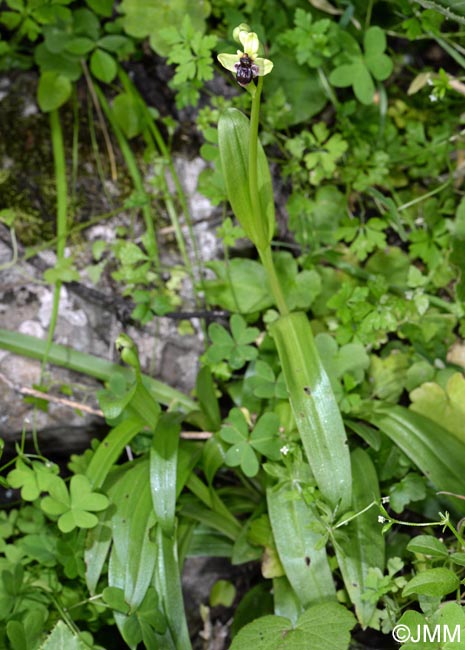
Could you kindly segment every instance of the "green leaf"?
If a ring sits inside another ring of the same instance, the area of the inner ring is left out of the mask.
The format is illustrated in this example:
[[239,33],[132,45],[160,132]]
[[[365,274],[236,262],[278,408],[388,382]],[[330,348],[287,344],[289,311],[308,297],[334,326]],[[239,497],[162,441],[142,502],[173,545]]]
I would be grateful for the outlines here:
[[377,26],[372,26],[367,29],[364,35],[364,50],[367,57],[377,56],[385,51],[387,44],[386,36],[384,30]]
[[275,543],[279,558],[299,602],[304,607],[326,600],[335,599],[335,587],[328,561],[325,547],[321,545],[322,538],[320,533],[313,530],[311,525],[317,520],[313,509],[306,504],[300,495],[292,491],[292,486],[285,483],[267,489],[267,505]]
[[274,300],[270,291],[265,269],[260,263],[252,260],[235,258],[227,266],[222,262],[216,261],[207,263],[208,268],[212,269],[217,276],[217,280],[205,280],[205,286],[209,302],[218,305],[227,310],[244,314],[249,314],[266,309],[274,304]]
[[173,48],[166,36],[164,28],[171,27],[177,30],[181,29],[185,15],[189,16],[193,31],[203,34],[205,30],[205,20],[209,12],[209,4],[204,0],[193,3],[189,0],[159,0],[155,3],[151,0],[123,0],[119,7],[119,11],[124,14],[122,20],[125,31],[132,36],[142,39],[149,35],[150,45],[161,57],[168,57]]
[[307,458],[323,497],[334,507],[338,505],[343,510],[348,508],[351,502],[351,490],[352,482],[349,452],[346,435],[340,412],[328,377],[318,354],[309,322],[305,314],[295,313],[287,316],[283,316],[273,323],[270,329],[276,345],[285,379],[294,416]]
[[418,574],[407,583],[402,592],[403,598],[412,594],[424,595],[434,597],[443,597],[448,594],[457,589],[460,583],[459,577],[449,569],[442,567],[428,569]]
[[95,45],[94,41],[86,37],[77,37],[69,39],[67,36],[66,47],[66,51],[70,53],[78,56],[82,56],[88,53],[94,49]]
[[360,102],[366,105],[371,105],[373,102],[375,94],[375,87],[370,74],[366,66],[363,62],[360,62],[352,65],[352,83],[355,95]]
[[329,79],[330,83],[337,87],[351,87],[354,74],[354,64],[344,64],[335,68],[330,74]]
[[309,648],[321,650],[347,650],[350,642],[350,631],[355,623],[354,616],[342,606],[336,603],[327,602],[315,605],[307,609],[299,618],[295,626],[286,618],[279,616],[266,616],[258,619],[247,625],[239,631],[231,646],[231,650],[284,650],[303,650]]
[[280,451],[281,443],[278,437],[280,422],[278,417],[275,413],[267,412],[258,420],[254,427],[250,437],[250,443],[252,447],[271,460],[279,460],[281,457]]
[[72,88],[70,80],[66,77],[55,72],[50,71],[41,73],[38,88],[38,103],[42,111],[49,112],[58,108],[64,104],[70,97]]
[[407,550],[413,553],[418,553],[436,559],[443,559],[447,558],[449,554],[447,549],[443,542],[442,542],[437,538],[430,535],[418,535],[411,540],[407,545]]
[[40,650],[86,650],[86,646],[70,629],[63,621],[59,620],[56,624],[52,631],[45,641],[40,647]]
[[247,361],[255,359],[258,353],[257,348],[247,345],[255,340],[259,334],[259,329],[248,327],[243,317],[238,314],[234,314],[230,320],[231,331],[233,336],[230,335],[225,328],[217,323],[211,324],[208,331],[212,344],[208,350],[206,356],[206,360],[214,364],[218,363],[223,360],[227,360],[232,369],[239,369],[243,367]]
[[113,57],[102,49],[96,49],[93,53],[90,60],[90,69],[92,73],[97,79],[106,83],[111,83],[117,74],[117,63]]
[[272,93],[277,97],[283,97],[283,104],[282,109],[276,117],[276,128],[282,129],[304,122],[308,123],[313,116],[318,114],[324,107],[327,101],[327,96],[319,78],[318,72],[305,66],[296,65],[294,54],[281,48],[273,54],[273,73],[266,78],[267,98],[272,97]]
[[426,497],[426,487],[424,478],[414,473],[409,473],[399,482],[392,485],[389,490],[390,504],[394,511],[398,513],[401,513],[409,503],[421,500]]
[[113,113],[116,121],[119,126],[128,138],[133,138],[140,134],[143,130],[145,126],[145,118],[139,103],[133,94],[123,92],[117,95],[113,101],[112,106]]
[[180,429],[180,417],[175,413],[166,413],[161,415],[154,433],[150,455],[150,485],[154,512],[158,522],[164,531],[170,535],[174,535],[175,520],[177,459]]
[[87,5],[92,9],[95,13],[104,17],[110,18],[113,10],[114,4],[113,0],[86,0]]
[[[348,524],[336,530],[335,535],[336,543],[335,547],[336,555],[341,571],[345,587],[351,600],[355,606],[356,615],[363,628],[368,627],[376,608],[376,601],[371,601],[364,598],[368,590],[367,583],[369,572],[375,568],[384,574],[385,550],[385,543],[381,528],[377,522],[378,509],[373,507],[358,516]],[[363,449],[357,448],[351,455],[351,459],[353,482],[353,497],[352,506],[355,512],[360,512],[374,501],[379,500],[380,496],[377,472],[370,457]]]
[[229,201],[236,217],[248,237],[259,250],[264,250],[272,240],[275,228],[274,199],[270,173],[267,158],[259,141],[257,151],[257,175],[259,212],[255,212],[252,207],[252,202],[249,189],[249,163],[248,159],[249,149],[249,121],[238,109],[228,108],[221,114],[218,124],[218,142],[223,173]]
[[412,401],[410,408],[414,412],[419,413],[438,423],[452,433],[460,440],[465,443],[465,379],[462,373],[454,373],[448,380],[444,390],[439,384],[432,382],[425,383],[411,392],[410,397]]
[[[463,477],[465,473],[465,445],[458,440],[455,436],[431,420],[421,415],[414,413],[402,406],[390,406],[377,408],[377,413],[367,418],[395,443],[425,475],[438,490],[443,490],[458,494],[463,494]],[[462,512],[464,508],[461,501],[455,500],[451,507]]]
[[230,581],[224,580],[217,580],[211,589],[209,601],[211,608],[220,605],[227,607],[231,607],[236,595],[236,590],[234,586]]

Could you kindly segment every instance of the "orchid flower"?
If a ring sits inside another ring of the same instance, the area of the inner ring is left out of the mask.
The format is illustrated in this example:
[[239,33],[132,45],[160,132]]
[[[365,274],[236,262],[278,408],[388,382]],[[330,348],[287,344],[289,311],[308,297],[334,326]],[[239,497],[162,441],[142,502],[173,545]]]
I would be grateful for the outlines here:
[[246,87],[255,77],[265,75],[271,72],[273,65],[272,61],[257,56],[260,47],[260,43],[256,33],[249,31],[248,25],[242,24],[235,28],[233,35],[236,41],[241,43],[243,51],[238,49],[236,55],[232,54],[222,53],[218,55],[218,59],[222,66],[236,75],[236,80],[241,86]]

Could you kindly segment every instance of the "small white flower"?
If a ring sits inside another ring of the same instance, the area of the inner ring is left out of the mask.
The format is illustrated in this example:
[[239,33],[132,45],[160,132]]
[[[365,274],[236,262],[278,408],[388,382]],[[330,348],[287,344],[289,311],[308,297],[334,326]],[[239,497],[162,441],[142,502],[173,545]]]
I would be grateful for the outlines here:
[[381,498],[381,502],[382,504],[389,503],[390,501],[390,496],[386,496]]
[[241,43],[244,51],[238,50],[235,55],[224,53],[218,54],[218,59],[222,66],[236,75],[236,79],[241,86],[247,86],[255,77],[265,75],[270,73],[273,67],[272,61],[257,56],[259,51],[260,43],[257,34],[248,30],[248,25],[242,24],[235,28],[233,35],[236,40]]
[[433,93],[429,95],[429,98],[431,102],[435,102],[438,101],[438,97],[434,94]]
[[281,455],[282,453],[285,457],[290,451],[290,448],[287,444],[280,449]]
[[381,515],[379,515],[378,518],[378,523],[383,524],[387,521],[387,519]]

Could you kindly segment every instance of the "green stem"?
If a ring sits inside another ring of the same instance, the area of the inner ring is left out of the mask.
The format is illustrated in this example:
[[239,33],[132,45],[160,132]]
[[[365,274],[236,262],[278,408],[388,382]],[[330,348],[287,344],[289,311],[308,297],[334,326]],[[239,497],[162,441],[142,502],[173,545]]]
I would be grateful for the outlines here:
[[275,267],[272,256],[271,248],[269,245],[267,248],[259,252],[260,259],[265,269],[273,296],[280,313],[282,316],[287,315],[289,311]]
[[[67,190],[66,169],[63,138],[61,125],[58,110],[54,110],[50,112],[50,122],[56,186],[57,243],[56,247],[57,265],[64,259],[67,233]],[[42,368],[45,364],[52,344],[57,321],[62,281],[57,281],[54,286],[53,303],[48,333],[47,341],[42,362]]]
[[159,268],[159,256],[154,223],[152,212],[144,186],[143,180],[134,155],[130,145],[125,135],[118,125],[109,104],[99,86],[95,85],[94,90],[104,114],[111,126],[116,137],[134,186],[139,195],[144,198],[144,203],[141,208],[147,233],[147,251],[152,258],[156,267]]
[[[257,159],[258,143],[258,134],[260,103],[263,84],[263,77],[259,75],[255,93],[252,100],[252,106],[250,119],[248,173],[249,171],[249,189],[251,200],[252,210],[255,215],[259,214],[260,210],[258,184],[258,163]],[[267,274],[271,290],[276,303],[281,315],[287,315],[289,312],[276,271],[273,260],[271,250],[271,246],[269,243],[266,248],[258,249],[259,256]]]

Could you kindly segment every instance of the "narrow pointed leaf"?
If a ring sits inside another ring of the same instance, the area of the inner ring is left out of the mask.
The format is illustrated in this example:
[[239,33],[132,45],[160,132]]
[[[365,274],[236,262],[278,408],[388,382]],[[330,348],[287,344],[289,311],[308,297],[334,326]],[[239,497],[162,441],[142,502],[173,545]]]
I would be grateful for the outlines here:
[[249,142],[249,121],[238,109],[230,108],[222,113],[218,125],[218,136],[221,161],[225,183],[230,204],[237,219],[249,238],[259,250],[267,247],[272,239],[275,227],[274,200],[270,173],[267,160],[260,142],[258,143],[257,162],[259,200],[259,214],[254,214],[249,189],[249,164],[248,160]]

